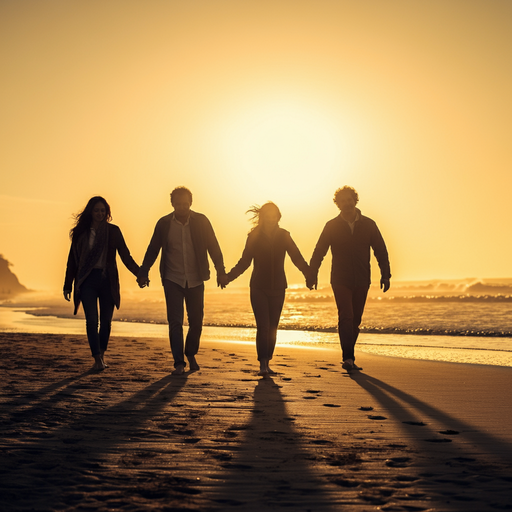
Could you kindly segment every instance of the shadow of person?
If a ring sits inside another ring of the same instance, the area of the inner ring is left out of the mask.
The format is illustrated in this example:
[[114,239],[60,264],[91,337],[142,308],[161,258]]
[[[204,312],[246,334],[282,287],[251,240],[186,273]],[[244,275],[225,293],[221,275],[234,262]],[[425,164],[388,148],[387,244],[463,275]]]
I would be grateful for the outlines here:
[[[434,425],[444,425],[444,430],[458,433],[472,443],[480,447],[491,455],[509,462],[512,457],[512,445],[490,433],[477,428],[467,421],[445,412],[435,405],[365,373],[354,372],[349,376],[370,394],[396,419],[403,422],[404,428],[418,431],[417,426],[422,426],[422,437],[430,436],[434,439],[443,433]],[[432,395],[432,402],[436,400],[436,395]],[[422,422],[425,425],[417,425]],[[431,427],[428,422],[432,423]]]
[[249,421],[242,426],[233,426],[244,433],[244,437],[233,450],[231,459],[221,464],[225,471],[215,477],[220,481],[216,494],[212,496],[211,501],[220,505],[222,510],[227,506],[240,506],[247,510],[272,510],[284,508],[291,510],[336,510],[331,505],[328,493],[325,489],[324,484],[312,471],[308,463],[310,456],[303,445],[303,441],[293,425],[293,418],[289,416],[280,388],[270,377],[259,380],[254,390],[254,400]]
[[426,389],[421,392],[421,398],[364,373],[354,372],[349,377],[371,395],[382,409],[368,414],[370,419],[379,419],[381,424],[386,420],[388,415],[398,422],[405,435],[401,436],[401,441],[406,441],[407,456],[392,458],[385,462],[389,467],[406,468],[410,479],[419,495],[429,496],[431,503],[443,503],[443,510],[487,510],[489,506],[493,509],[509,509],[511,505],[508,482],[512,482],[512,445],[507,441],[476,427],[465,420],[443,411],[435,404],[440,395]]
[[[27,509],[36,506],[51,510],[56,504],[72,506],[82,502],[86,495],[81,489],[93,484],[98,496],[106,489],[115,487],[121,499],[115,498],[116,507],[123,508],[148,493],[148,484],[133,479],[133,471],[149,456],[157,456],[161,451],[161,443],[164,438],[171,442],[173,438],[182,440],[182,436],[174,432],[162,418],[162,428],[153,422],[154,418],[162,417],[162,410],[175,400],[188,379],[184,378],[177,379],[168,375],[146,386],[135,393],[109,407],[102,407],[101,398],[87,399],[88,391],[98,385],[94,374],[89,381],[77,383],[73,378],[66,388],[55,389],[55,395],[47,396],[46,400],[19,412],[15,418],[17,424],[15,433],[18,441],[3,453],[2,464],[3,470],[0,503],[7,510]],[[111,389],[105,389],[104,393],[116,393]]]

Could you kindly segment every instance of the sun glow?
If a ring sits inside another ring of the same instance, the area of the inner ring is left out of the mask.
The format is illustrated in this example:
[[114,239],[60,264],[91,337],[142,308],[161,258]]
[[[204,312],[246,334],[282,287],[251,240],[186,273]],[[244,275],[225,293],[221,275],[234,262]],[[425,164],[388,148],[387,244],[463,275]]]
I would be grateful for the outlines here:
[[256,106],[232,117],[221,132],[221,139],[219,144],[224,170],[229,176],[233,189],[254,201],[263,201],[270,199],[283,204],[304,200],[319,183],[338,183],[340,174],[349,167],[350,153],[347,135],[335,121],[317,108],[288,101],[281,101]]

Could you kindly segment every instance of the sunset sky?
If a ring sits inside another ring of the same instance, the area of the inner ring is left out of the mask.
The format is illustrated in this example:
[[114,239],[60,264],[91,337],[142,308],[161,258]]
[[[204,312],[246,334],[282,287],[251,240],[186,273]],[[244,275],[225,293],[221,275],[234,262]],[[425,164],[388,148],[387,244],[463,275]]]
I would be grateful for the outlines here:
[[[179,184],[190,187],[194,195],[193,209],[209,216],[222,247],[228,269],[238,261],[250,225],[245,210],[271,199],[282,209],[281,226],[289,230],[308,261],[325,222],[339,213],[331,198],[336,188],[348,184],[359,190],[361,211],[376,220],[389,248],[393,280],[512,277],[512,230],[510,226],[512,181],[512,2],[508,0],[308,0],[188,0],[92,1],[0,0],[0,250],[24,285],[35,289],[62,290],[73,213],[80,211],[92,195],[103,195],[111,203],[114,223],[120,226],[134,258],[140,263],[158,218],[170,211],[169,192]],[[298,282],[301,276],[290,268],[289,281]],[[130,287],[135,283],[126,270],[122,277]],[[325,263],[321,277],[327,283],[329,267]],[[149,276],[158,283],[156,265]]]

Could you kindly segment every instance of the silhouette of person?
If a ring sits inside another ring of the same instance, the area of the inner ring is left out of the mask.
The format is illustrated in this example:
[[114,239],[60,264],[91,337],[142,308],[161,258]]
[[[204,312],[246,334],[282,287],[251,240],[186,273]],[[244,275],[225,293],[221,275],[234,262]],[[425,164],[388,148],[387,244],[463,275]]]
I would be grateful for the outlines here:
[[[174,368],[173,375],[182,375],[185,370],[185,355],[189,361],[190,370],[195,371],[200,369],[195,357],[199,348],[204,312],[204,282],[210,278],[208,254],[212,260],[218,276],[225,275],[223,255],[211,224],[206,216],[191,210],[192,194],[188,188],[178,187],[171,192],[171,201],[174,211],[158,220],[138,275],[137,280],[140,288],[149,285],[148,273],[161,250],[160,273],[165,295],[169,328],[170,345],[174,360]],[[185,343],[183,334],[184,302],[186,307],[189,327]]]
[[67,262],[64,286],[64,298],[69,302],[74,285],[74,314],[76,315],[81,301],[86,319],[86,331],[92,355],[95,361],[93,369],[99,371],[107,367],[104,358],[110,335],[114,306],[119,310],[120,302],[120,291],[119,278],[115,254],[118,252],[124,265],[136,276],[140,268],[132,258],[119,227],[110,223],[112,218],[110,206],[103,197],[95,196],[90,199],[83,211],[75,215],[75,225],[70,231],[71,245]]
[[257,356],[260,364],[259,376],[265,376],[277,373],[269,368],[269,362],[272,358],[276,342],[277,331],[285,296],[287,285],[284,267],[285,256],[287,252],[295,266],[307,277],[308,273],[308,265],[291,237],[289,232],[279,227],[278,223],[281,218],[280,209],[272,202],[267,202],[262,207],[254,206],[247,212],[253,214],[253,222],[257,225],[249,232],[244,250],[240,259],[227,275],[219,279],[220,285],[226,285],[238,277],[254,262],[254,267],[250,282],[250,299],[257,326],[256,339]]
[[345,186],[335,191],[334,201],[340,210],[340,214],[326,224],[315,247],[310,263],[310,274],[307,280],[307,285],[310,289],[317,286],[319,266],[330,247],[332,255],[331,283],[338,311],[338,331],[342,350],[343,368],[348,371],[361,369],[355,364],[355,355],[354,350],[371,280],[370,263],[370,248],[372,248],[379,265],[381,273],[380,287],[385,292],[389,289],[391,273],[387,249],[382,236],[375,222],[371,219],[362,215],[360,210],[356,208],[359,198],[354,188]]

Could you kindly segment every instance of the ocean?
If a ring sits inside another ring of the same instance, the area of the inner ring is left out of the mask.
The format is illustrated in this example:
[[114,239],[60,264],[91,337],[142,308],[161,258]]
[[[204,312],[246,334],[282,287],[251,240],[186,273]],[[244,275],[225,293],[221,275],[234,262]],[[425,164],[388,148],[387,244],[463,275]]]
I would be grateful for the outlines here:
[[[384,295],[375,285],[371,287],[363,319],[361,332],[358,342],[358,350],[391,356],[449,361],[464,363],[512,366],[512,279],[486,280],[460,280],[393,283],[390,291]],[[331,289],[327,285],[311,292],[302,285],[289,287],[281,319],[278,344],[291,344],[307,346],[337,346],[339,342],[336,331],[337,313]],[[61,295],[35,292],[0,302],[0,331],[37,332],[84,333],[83,314],[73,317],[72,307]],[[205,337],[244,342],[254,342],[255,326],[247,288],[228,287],[224,290],[208,287],[205,296]],[[121,309],[115,313],[113,335],[167,337],[165,302],[161,285],[151,289],[123,291]]]

